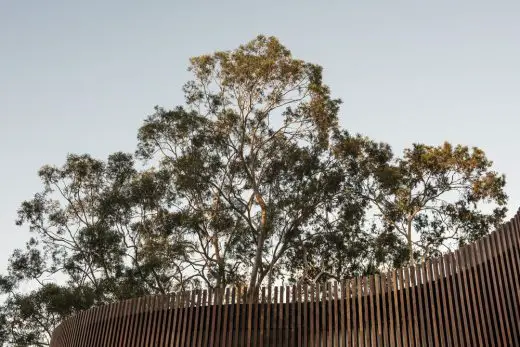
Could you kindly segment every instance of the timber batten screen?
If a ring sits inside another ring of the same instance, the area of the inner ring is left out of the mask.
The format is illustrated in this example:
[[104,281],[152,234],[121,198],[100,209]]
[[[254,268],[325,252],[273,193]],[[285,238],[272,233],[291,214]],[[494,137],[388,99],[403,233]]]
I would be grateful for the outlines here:
[[83,346],[212,346],[227,347],[250,346],[358,346],[362,347],[381,346],[403,347],[414,346],[520,346],[520,212],[513,219],[491,234],[456,251],[414,266],[401,268],[385,274],[354,278],[340,283],[328,283],[317,285],[280,286],[260,289],[254,296],[246,296],[247,288],[218,288],[136,298],[83,311],[62,322],[53,333],[50,347]]

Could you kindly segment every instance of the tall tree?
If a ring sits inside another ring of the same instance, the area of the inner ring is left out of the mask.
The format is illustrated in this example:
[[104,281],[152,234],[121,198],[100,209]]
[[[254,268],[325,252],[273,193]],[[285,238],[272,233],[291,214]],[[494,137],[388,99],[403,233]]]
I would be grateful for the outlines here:
[[233,51],[224,51],[192,58],[190,70],[195,78],[185,85],[186,105],[170,110],[158,108],[139,131],[139,155],[147,159],[159,158],[162,169],[171,172],[178,208],[190,216],[190,223],[197,246],[193,251],[201,257],[193,261],[193,269],[211,286],[248,281],[249,288],[255,288],[268,278],[272,281],[280,261],[301,235],[304,230],[317,229],[309,238],[327,231],[319,229],[320,217],[328,209],[332,209],[344,178],[328,151],[330,137],[337,128],[337,114],[340,101],[331,98],[328,87],[322,83],[322,67],[293,58],[290,52],[276,38],[261,36]]

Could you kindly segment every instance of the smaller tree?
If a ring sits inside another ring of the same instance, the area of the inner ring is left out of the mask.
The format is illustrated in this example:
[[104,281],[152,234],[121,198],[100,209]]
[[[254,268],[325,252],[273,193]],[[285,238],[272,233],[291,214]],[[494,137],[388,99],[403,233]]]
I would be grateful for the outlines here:
[[[47,345],[52,331],[59,322],[69,315],[92,306],[142,295],[165,293],[196,284],[182,266],[187,254],[188,243],[183,236],[183,230],[180,226],[182,216],[168,211],[171,192],[169,188],[169,176],[159,169],[136,172],[132,156],[124,153],[114,153],[105,161],[95,159],[88,155],[69,155],[62,167],[45,166],[38,172],[44,188],[30,200],[23,202],[18,212],[18,225],[28,226],[32,236],[27,243],[25,249],[15,250],[9,260],[8,274],[0,277],[0,294],[6,298],[0,308],[0,346],[3,341],[15,346]],[[35,289],[27,293],[24,289],[28,284]],[[52,283],[57,280],[62,284]]]
[[0,292],[9,294],[0,309],[0,346],[47,346],[54,329],[58,324],[73,313],[90,308],[94,304],[95,293],[87,287],[70,287],[60,286],[54,283],[47,282],[38,288],[28,293],[16,289],[13,278],[0,276]]
[[430,146],[422,144],[415,144],[409,149],[405,149],[402,158],[394,158],[389,146],[372,142],[369,139],[344,133],[340,137],[335,151],[343,163],[366,178],[359,191],[360,195],[370,203],[380,220],[379,226],[382,230],[382,235],[394,234],[405,241],[406,249],[396,253],[397,265],[407,259],[412,264],[416,258],[432,257],[479,238],[496,228],[502,223],[506,213],[507,196],[504,191],[505,177],[492,170],[492,163],[481,149],[458,145],[454,146],[446,142],[439,146]]

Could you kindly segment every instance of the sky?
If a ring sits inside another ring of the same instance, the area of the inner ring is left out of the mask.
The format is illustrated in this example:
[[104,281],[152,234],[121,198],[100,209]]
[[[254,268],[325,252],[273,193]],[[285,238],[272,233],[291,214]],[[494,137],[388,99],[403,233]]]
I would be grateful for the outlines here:
[[325,82],[330,86],[333,95],[344,100],[339,117],[344,128],[390,144],[397,154],[414,143],[439,144],[445,141],[481,147],[494,162],[494,169],[507,175],[510,218],[520,206],[520,163],[517,157],[520,144],[517,121],[520,110],[520,0],[398,1],[377,0],[351,1],[230,1],[112,1],[0,0],[0,228],[0,273],[5,271],[10,252],[24,245],[29,236],[27,228],[15,226],[16,212],[21,202],[30,198],[42,188],[36,172],[44,164],[62,165],[68,153],[88,153],[100,159],[115,151],[134,152],[137,129],[156,104],[169,108],[183,103],[182,85],[191,77],[186,70],[189,57],[220,50],[232,49],[260,34],[277,36],[298,58],[323,65]]

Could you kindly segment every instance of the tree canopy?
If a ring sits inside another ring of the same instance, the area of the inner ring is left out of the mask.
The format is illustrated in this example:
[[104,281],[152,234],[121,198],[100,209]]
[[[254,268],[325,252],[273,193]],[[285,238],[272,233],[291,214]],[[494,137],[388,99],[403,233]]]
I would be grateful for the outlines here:
[[[481,149],[446,143],[439,146],[414,144],[399,157],[395,157],[389,145],[343,130],[338,122],[341,100],[334,98],[322,78],[322,67],[297,59],[274,37],[260,36],[236,49],[191,58],[189,68],[194,78],[184,85],[185,104],[169,109],[157,107],[139,129],[136,153],[113,153],[104,161],[85,154],[68,156],[62,166],[44,166],[39,172],[43,189],[20,206],[16,223],[29,229],[32,235],[24,249],[15,250],[10,258],[8,272],[0,277],[0,291],[6,298],[0,309],[0,341],[16,345],[46,346],[54,326],[73,313],[90,307],[135,296],[204,287],[245,286],[253,293],[261,286],[283,282],[315,282],[377,272],[436,255],[488,233],[502,221],[506,212],[505,177],[492,170],[492,164]],[[138,163],[146,164],[145,169],[138,169]]]

